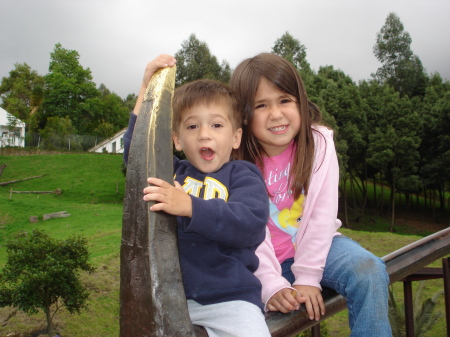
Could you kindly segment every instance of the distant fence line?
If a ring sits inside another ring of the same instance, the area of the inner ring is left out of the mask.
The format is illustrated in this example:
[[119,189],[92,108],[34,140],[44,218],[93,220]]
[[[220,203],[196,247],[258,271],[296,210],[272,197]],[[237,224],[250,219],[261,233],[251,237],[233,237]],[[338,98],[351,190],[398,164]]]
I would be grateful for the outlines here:
[[25,147],[40,148],[38,149],[53,150],[78,151],[87,151],[101,142],[107,138],[90,135],[78,135],[74,134],[70,135],[52,134],[44,139],[39,133],[27,133],[25,137]]

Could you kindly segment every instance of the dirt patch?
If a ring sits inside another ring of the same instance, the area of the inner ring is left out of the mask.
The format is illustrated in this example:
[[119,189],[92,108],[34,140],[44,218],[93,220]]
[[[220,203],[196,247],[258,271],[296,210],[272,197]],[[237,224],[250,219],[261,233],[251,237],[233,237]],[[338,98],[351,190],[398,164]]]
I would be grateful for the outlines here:
[[4,148],[0,148],[0,155],[7,156],[18,156],[39,155],[52,155],[65,153],[67,152],[57,151],[44,150],[32,148],[7,147],[2,147]]
[[429,214],[432,212],[420,212],[402,211],[397,212],[395,223],[397,228],[407,229],[412,234],[426,235],[437,232],[446,228],[449,227],[449,216],[444,214],[436,215],[436,221],[433,217],[433,214]]

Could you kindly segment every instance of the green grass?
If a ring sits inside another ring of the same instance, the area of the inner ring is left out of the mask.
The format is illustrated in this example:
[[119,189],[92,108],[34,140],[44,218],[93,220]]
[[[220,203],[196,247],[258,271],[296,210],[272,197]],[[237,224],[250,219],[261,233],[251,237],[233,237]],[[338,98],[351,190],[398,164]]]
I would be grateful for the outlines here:
[[[62,309],[55,317],[56,329],[64,337],[119,336],[119,253],[121,234],[122,213],[125,179],[121,171],[122,157],[117,155],[71,154],[55,155],[13,156],[0,156],[0,164],[7,163],[8,165],[0,178],[0,182],[9,181],[44,174],[41,178],[32,179],[0,187],[0,269],[4,266],[6,259],[5,242],[20,232],[38,228],[46,231],[56,238],[62,239],[76,233],[88,238],[91,255],[91,263],[97,268],[95,273],[81,275],[91,291],[88,309],[84,310],[78,315],[71,315]],[[419,239],[433,230],[421,230],[400,226],[397,233],[389,233],[389,219],[368,214],[352,224],[353,230],[343,228],[340,232],[359,242],[366,248],[378,256],[382,256]],[[42,313],[28,316],[11,308],[0,308],[0,337],[15,332],[24,337],[38,336],[45,328],[45,319]],[[346,310],[327,320],[327,326],[331,336],[340,337],[349,335]],[[11,187],[14,191],[51,191],[59,187],[64,192],[60,195],[10,194]],[[67,210],[69,217],[44,221],[41,217],[45,214]],[[444,336],[445,324],[443,318],[427,336]],[[442,287],[442,280],[427,281],[429,294],[432,294]],[[397,299],[403,299],[401,284],[397,283],[395,288]],[[40,220],[36,223],[29,223],[30,216],[39,216]],[[438,260],[432,266],[441,267]],[[442,311],[444,306],[442,298],[440,305]]]
[[[82,276],[92,293],[87,310],[83,310],[80,315],[71,315],[63,310],[57,313],[55,322],[62,336],[117,336],[119,327],[119,255],[125,179],[121,171],[122,156],[116,155],[73,154],[62,155],[0,156],[0,164],[8,164],[0,178],[0,183],[43,174],[43,177],[19,182],[0,187],[0,269],[4,266],[6,259],[6,249],[3,244],[18,233],[36,228],[44,230],[57,239],[63,239],[75,234],[88,238],[91,255],[91,263],[97,268],[96,273]],[[29,316],[9,308],[0,308],[0,336],[5,336],[12,332],[21,332],[25,336],[32,336],[44,331],[45,321],[43,313]],[[28,194],[10,194],[11,187],[13,191],[52,191],[58,188],[62,189],[62,195]],[[64,211],[71,215],[65,218],[42,220],[43,214]],[[39,216],[38,223],[29,223],[30,216]]]

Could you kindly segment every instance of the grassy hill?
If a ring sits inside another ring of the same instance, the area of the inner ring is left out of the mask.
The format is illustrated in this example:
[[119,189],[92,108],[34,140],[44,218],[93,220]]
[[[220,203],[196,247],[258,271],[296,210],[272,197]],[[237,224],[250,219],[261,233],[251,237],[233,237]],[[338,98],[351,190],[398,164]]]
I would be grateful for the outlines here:
[[[121,232],[122,213],[125,179],[121,171],[122,158],[118,155],[92,154],[61,154],[57,155],[13,156],[0,156],[0,164],[8,164],[0,178],[0,182],[10,181],[40,175],[44,177],[18,182],[0,187],[0,269],[4,266],[6,259],[5,242],[19,232],[30,231],[34,228],[42,229],[59,239],[65,238],[73,234],[77,234],[88,237],[91,255],[91,263],[97,268],[94,274],[81,275],[91,291],[88,310],[83,310],[80,315],[71,315],[63,310],[58,312],[55,318],[56,329],[62,337],[118,336],[119,326],[119,255]],[[404,227],[401,234],[360,230],[354,231],[343,228],[341,232],[353,238],[379,257],[419,239],[421,235],[408,235]],[[43,313],[28,316],[11,308],[0,308],[0,336],[36,336],[44,332],[45,320]],[[327,320],[330,336],[349,336],[345,311]],[[42,215],[66,210],[70,217],[42,221]],[[10,191],[52,191],[58,188],[62,190],[62,194],[15,194]],[[444,319],[430,332],[428,336],[444,336]],[[438,288],[442,288],[442,280],[427,281],[428,292],[434,293]],[[396,285],[397,298],[402,299],[402,286]],[[30,216],[39,216],[38,223],[29,223]],[[371,219],[367,221],[374,227],[374,222],[383,222],[381,218]],[[387,227],[384,222],[379,228]],[[433,266],[440,266],[438,261]]]

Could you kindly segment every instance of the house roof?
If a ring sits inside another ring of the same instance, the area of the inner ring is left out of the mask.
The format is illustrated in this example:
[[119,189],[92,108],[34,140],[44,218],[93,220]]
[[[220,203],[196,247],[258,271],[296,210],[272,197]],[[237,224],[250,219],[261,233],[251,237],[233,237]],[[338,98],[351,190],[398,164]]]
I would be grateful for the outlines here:
[[[0,106],[0,125],[4,125],[5,126],[9,125],[8,115],[12,117],[12,115],[2,108]],[[25,123],[22,121],[18,119],[17,120],[16,127],[25,127]]]
[[100,148],[104,147],[107,144],[117,138],[123,135],[126,131],[128,127],[125,128],[121,130],[111,137],[99,143],[95,146],[89,149],[88,152],[93,152]]

